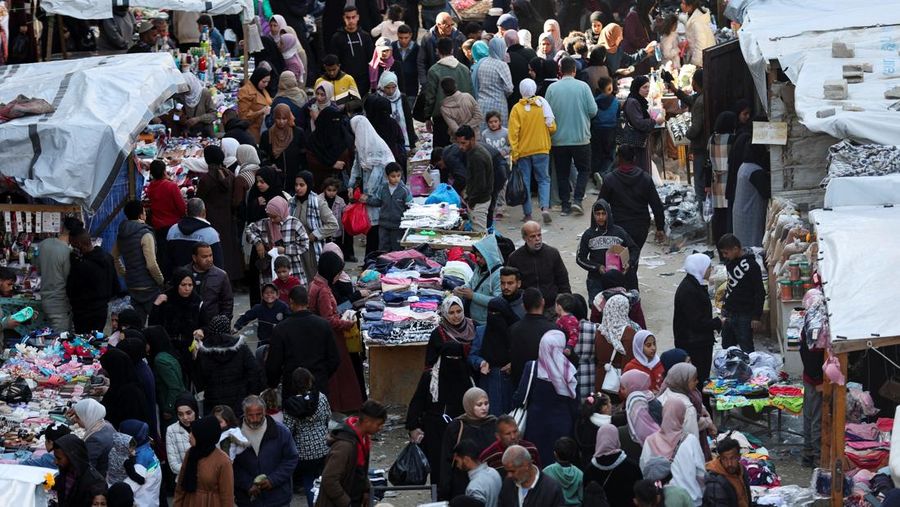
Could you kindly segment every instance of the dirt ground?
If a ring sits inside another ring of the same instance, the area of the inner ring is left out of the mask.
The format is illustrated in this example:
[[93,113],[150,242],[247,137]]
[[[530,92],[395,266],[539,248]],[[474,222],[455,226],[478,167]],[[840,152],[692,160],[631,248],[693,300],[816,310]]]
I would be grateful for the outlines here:
[[[687,246],[676,252],[670,252],[668,246],[657,245],[651,238],[642,251],[639,275],[642,304],[648,327],[655,334],[660,352],[673,348],[672,322],[674,293],[684,274],[682,266],[685,256],[696,251],[710,250],[702,241]],[[809,485],[811,470],[799,466],[802,438],[788,433],[768,435],[765,427],[758,428],[740,420],[728,420],[719,430],[736,429],[752,433],[761,439],[769,450],[777,472],[781,476],[783,484]],[[579,240],[588,220],[583,216],[562,217],[554,210],[552,223],[544,227],[544,242],[559,249],[567,266],[571,285],[574,290],[586,296],[586,272],[576,264],[575,256]],[[404,426],[406,406],[391,406],[389,420],[373,444],[371,468],[387,470],[408,439]],[[502,234],[513,239],[519,247],[522,243],[520,232],[522,214],[520,208],[508,210],[505,217],[497,222],[496,228]],[[429,495],[418,492],[404,492],[397,494],[389,492],[385,500],[397,507],[411,507],[428,501]],[[802,418],[784,414],[782,418],[783,429],[802,432]],[[236,297],[236,312],[244,312],[248,304],[246,293]],[[776,351],[776,346],[763,337],[757,337],[757,347]],[[585,209],[597,198],[593,185],[589,183]],[[305,506],[305,497],[296,494],[292,505]],[[247,327],[244,332],[249,342],[254,341],[252,327]],[[352,266],[348,266],[348,272],[353,273]],[[756,416],[764,426],[765,420]],[[357,252],[363,248],[358,243]],[[777,418],[773,415],[773,425]]]

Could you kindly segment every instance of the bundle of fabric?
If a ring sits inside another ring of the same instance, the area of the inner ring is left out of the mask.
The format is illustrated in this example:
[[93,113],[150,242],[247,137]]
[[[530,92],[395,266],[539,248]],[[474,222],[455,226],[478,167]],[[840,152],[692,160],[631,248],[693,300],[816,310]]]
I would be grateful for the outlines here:
[[36,98],[30,98],[20,94],[14,99],[6,104],[0,103],[0,124],[4,123],[11,120],[25,116],[37,115],[51,113],[55,111],[54,107],[44,99]]
[[847,139],[830,147],[827,159],[829,165],[827,175],[819,185],[824,189],[832,178],[854,176],[880,176],[900,172],[900,146],[892,146],[868,144],[864,145],[856,145]]

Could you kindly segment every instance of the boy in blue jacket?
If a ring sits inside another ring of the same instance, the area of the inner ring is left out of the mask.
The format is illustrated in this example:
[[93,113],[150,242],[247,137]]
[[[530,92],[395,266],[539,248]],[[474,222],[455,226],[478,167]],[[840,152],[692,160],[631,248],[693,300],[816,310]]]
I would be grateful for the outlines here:
[[385,165],[385,172],[387,179],[376,195],[363,195],[360,201],[370,206],[380,207],[379,222],[379,250],[389,252],[400,250],[400,241],[404,232],[400,227],[402,216],[408,205],[413,199],[411,193],[402,180],[402,168],[395,161]]
[[619,104],[614,93],[613,80],[608,77],[601,77],[598,81],[598,88],[600,92],[595,98],[598,111],[591,124],[591,169],[598,188],[602,185],[602,176],[610,170],[614,161],[615,147],[615,131],[619,108]]
[[234,325],[235,330],[239,330],[254,320],[258,321],[257,328],[258,346],[268,344],[274,326],[281,322],[290,312],[288,306],[278,298],[278,289],[273,283],[266,283],[262,288],[261,292],[262,302],[254,306],[242,315],[239,318]]

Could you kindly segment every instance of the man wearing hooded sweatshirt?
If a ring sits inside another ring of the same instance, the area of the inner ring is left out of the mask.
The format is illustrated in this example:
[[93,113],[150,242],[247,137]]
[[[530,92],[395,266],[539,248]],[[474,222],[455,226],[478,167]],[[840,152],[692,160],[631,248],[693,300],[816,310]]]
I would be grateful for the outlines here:
[[350,417],[329,435],[330,450],[327,456],[321,478],[320,492],[315,507],[360,507],[369,505],[369,497],[371,489],[368,473],[371,448],[371,437],[381,431],[387,416],[387,411],[378,401],[368,400],[363,405],[358,416]]
[[623,228],[615,224],[610,206],[604,199],[597,199],[592,208],[592,224],[582,235],[577,252],[576,259],[577,264],[588,272],[586,284],[588,292],[588,301],[591,305],[596,295],[602,291],[613,287],[603,287],[602,277],[606,270],[606,253],[611,246],[618,245],[629,249],[629,265],[636,265],[637,259],[636,254],[639,250],[630,236]]
[[455,288],[453,294],[468,302],[470,316],[477,325],[483,325],[487,322],[488,305],[491,300],[501,294],[500,285],[500,270],[503,266],[503,261],[494,235],[488,235],[474,244],[473,248],[476,257],[477,265],[473,275],[465,285]]
[[72,247],[70,255],[70,268],[66,283],[66,291],[72,306],[74,330],[79,333],[85,333],[95,330],[102,330],[106,325],[109,301],[121,291],[113,259],[105,250],[92,244],[89,232],[85,228],[69,234]]
[[220,269],[224,269],[224,259],[219,234],[215,229],[206,219],[206,207],[202,199],[193,198],[187,201],[187,216],[178,221],[175,225],[169,228],[166,239],[170,266],[184,266],[192,261],[193,246],[197,243],[205,243],[211,246],[213,257],[213,264]]
[[89,464],[87,448],[84,442],[75,435],[70,433],[54,441],[53,451],[59,472],[53,488],[56,492],[58,504],[62,506],[85,506],[92,505],[93,497],[106,491],[106,483],[104,477]]
[[684,267],[686,274],[676,290],[674,302],[673,329],[675,347],[682,349],[690,356],[692,363],[697,367],[699,383],[704,386],[709,376],[712,360],[712,352],[715,341],[714,331],[721,330],[723,323],[721,319],[712,316],[712,307],[708,292],[707,281],[711,260],[707,255],[698,253],[688,256],[685,260]]
[[156,246],[153,229],[145,221],[146,214],[141,201],[133,200],[125,204],[124,209],[126,220],[119,224],[117,239],[112,251],[118,273],[125,278],[125,283],[132,301],[132,305],[142,322],[145,322],[155,300],[164,284],[164,279],[156,259]]
[[344,28],[331,35],[331,41],[328,52],[338,56],[342,69],[354,78],[361,96],[365,96],[370,90],[370,83],[368,71],[368,65],[375,48],[373,39],[369,34],[359,29],[359,13],[356,5],[348,5],[344,10],[343,18]]
[[447,128],[441,114],[441,105],[444,101],[445,95],[440,85],[441,81],[446,77],[452,77],[459,92],[473,94],[471,75],[470,70],[453,56],[454,44],[450,38],[443,38],[438,40],[436,45],[440,59],[427,70],[427,77],[419,81],[423,83],[424,116],[429,119],[425,124],[430,125],[434,135],[433,144],[437,147],[443,147],[449,145],[451,139],[447,132]]
[[[617,224],[623,228],[633,240],[636,246],[635,258],[639,259],[640,252],[647,238],[650,221],[650,214],[647,207],[652,208],[656,229],[656,240],[661,243],[665,241],[665,219],[663,206],[650,175],[641,168],[635,165],[635,148],[628,146],[620,146],[618,150],[618,168],[605,177],[598,198],[606,200],[616,218]],[[636,261],[628,273],[628,282],[627,289],[637,289],[637,274],[638,264]]]

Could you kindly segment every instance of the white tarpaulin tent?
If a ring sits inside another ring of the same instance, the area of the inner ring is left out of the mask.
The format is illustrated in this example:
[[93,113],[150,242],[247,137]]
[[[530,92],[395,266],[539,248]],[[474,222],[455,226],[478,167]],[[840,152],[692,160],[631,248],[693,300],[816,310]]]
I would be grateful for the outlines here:
[[189,12],[205,12],[212,15],[235,14],[245,14],[244,19],[251,20],[253,13],[253,7],[252,0],[139,0],[132,2],[120,0],[41,0],[40,5],[48,13],[68,16],[79,19],[107,19],[112,17],[113,7],[117,6],[140,7],[155,9],[166,9]]
[[[900,83],[900,55],[900,11],[897,0],[874,0],[856,3],[834,0],[823,0],[813,3],[790,0],[747,0],[743,6],[743,25],[739,33],[742,53],[750,69],[763,104],[767,104],[765,71],[769,61],[777,59],[787,75],[796,86],[796,110],[803,124],[812,131],[826,133],[837,138],[850,138],[864,143],[895,144],[900,136],[900,113],[887,108],[894,100],[884,99],[884,91]],[[842,101],[828,101],[824,100],[823,85],[824,80],[842,79],[842,64],[872,63],[874,72],[865,74],[863,83],[849,84],[849,99]],[[855,45],[855,59],[836,59],[831,57],[831,44],[834,39]],[[835,108],[837,115],[817,119],[816,112],[827,108]],[[841,111],[846,103],[864,108],[865,112]]]
[[816,209],[810,212],[810,218],[817,232],[819,249],[818,271],[824,283],[823,289],[826,296],[832,337],[856,340],[900,336],[900,315],[897,310],[897,303],[900,299],[900,284],[896,283],[895,273],[900,261],[900,237],[896,233],[900,228],[900,207],[864,206],[850,206],[827,210]]
[[900,204],[900,173],[878,176],[837,177],[831,179],[826,188],[824,203],[824,207],[829,208],[844,206],[861,206],[865,205],[874,206]]
[[125,158],[132,150],[135,138],[146,125],[159,105],[175,93],[188,89],[170,54],[147,53],[99,57],[0,67],[0,102],[7,102],[21,95],[44,99],[56,108],[54,113],[18,118],[0,125],[0,174],[14,178],[31,197],[50,198],[63,203],[79,203],[90,209],[97,209]]

